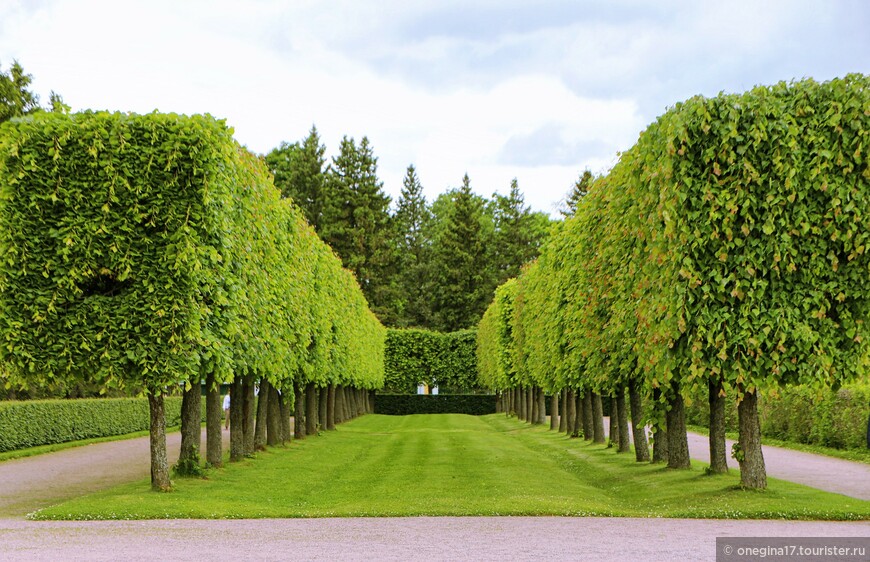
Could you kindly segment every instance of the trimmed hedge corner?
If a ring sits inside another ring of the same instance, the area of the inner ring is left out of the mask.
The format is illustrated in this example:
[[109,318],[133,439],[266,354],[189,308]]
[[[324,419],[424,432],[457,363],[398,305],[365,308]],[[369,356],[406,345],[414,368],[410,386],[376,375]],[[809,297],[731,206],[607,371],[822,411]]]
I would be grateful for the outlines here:
[[[147,398],[141,398],[52,400],[0,402],[0,452],[86,439],[120,435],[149,429],[149,411]],[[166,423],[168,427],[180,425],[181,397],[167,397],[165,401]]]
[[376,394],[374,402],[374,413],[388,415],[435,414],[441,414],[452,413],[474,415],[486,415],[496,413],[496,395],[412,395]]

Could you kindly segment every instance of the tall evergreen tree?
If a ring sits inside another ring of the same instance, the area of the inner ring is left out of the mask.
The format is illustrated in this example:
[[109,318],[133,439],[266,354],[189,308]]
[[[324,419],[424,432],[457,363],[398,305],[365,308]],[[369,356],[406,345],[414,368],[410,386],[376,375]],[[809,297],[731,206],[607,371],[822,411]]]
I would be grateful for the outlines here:
[[559,211],[562,216],[567,218],[575,214],[578,206],[589,191],[596,177],[586,168],[582,173],[574,185],[571,191],[563,202]]
[[389,244],[390,234],[389,196],[383,192],[382,185],[377,176],[377,160],[367,137],[363,137],[358,147],[353,139],[345,136],[341,142],[339,155],[333,158],[325,177],[323,202],[319,234],[341,258],[345,267],[354,272],[373,311],[386,323],[391,323],[389,317],[389,301],[390,291],[388,273],[393,257]]
[[452,331],[471,327],[479,320],[491,296],[491,288],[487,282],[487,266],[484,250],[483,199],[471,193],[469,176],[465,174],[461,187],[450,194],[443,224],[439,225],[433,244],[430,271],[432,276],[429,288],[432,301],[432,327],[442,331]]
[[431,243],[431,231],[432,213],[423,194],[423,189],[414,166],[409,164],[403,181],[403,185],[393,220],[394,228],[393,233],[396,271],[395,278],[395,304],[396,324],[400,326],[427,327],[432,314],[428,305],[429,300],[422,289],[427,284],[429,251]]
[[319,234],[324,201],[324,184],[325,148],[322,144],[316,127],[312,126],[308,136],[303,141],[290,144],[282,142],[280,146],[266,155],[265,162],[274,176],[274,181],[284,197],[291,198],[303,212],[306,219]]
[[494,226],[494,234],[490,250],[491,255],[490,259],[494,267],[495,287],[509,279],[518,275],[523,264],[529,262],[538,254],[538,250],[549,229],[550,220],[545,214],[532,212],[519,189],[517,179],[512,179],[509,193],[506,197],[495,192],[490,204],[492,211]]

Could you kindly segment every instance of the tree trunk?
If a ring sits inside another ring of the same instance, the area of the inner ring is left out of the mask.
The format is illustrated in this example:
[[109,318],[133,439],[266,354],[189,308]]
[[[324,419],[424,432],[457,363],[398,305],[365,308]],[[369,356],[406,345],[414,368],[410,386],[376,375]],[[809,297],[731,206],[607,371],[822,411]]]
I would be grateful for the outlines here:
[[335,384],[330,383],[328,387],[327,398],[327,423],[326,430],[335,430],[335,404],[336,400],[335,391],[336,391]]
[[583,395],[581,392],[577,391],[574,396],[574,416],[571,437],[579,439],[583,424],[582,408],[583,410]]
[[576,410],[575,389],[567,389],[567,408],[565,416],[567,418],[565,430],[566,434],[570,437],[574,437],[573,432],[576,415]]
[[619,432],[618,423],[619,416],[618,407],[614,395],[610,394],[608,397],[610,407],[609,426],[608,430],[609,442],[608,447],[619,446],[619,440],[620,436]]
[[282,408],[280,403],[281,397],[277,389],[269,383],[267,388],[261,387],[260,395],[263,396],[264,392],[268,391],[267,406],[267,419],[266,424],[267,432],[266,443],[270,446],[276,446],[283,443],[285,439],[281,422],[281,412]]
[[255,423],[257,396],[256,397],[255,379],[253,375],[249,375],[243,378],[244,392],[244,446],[246,455],[252,455],[255,450]]
[[535,423],[534,414],[534,405],[536,402],[534,398],[534,390],[531,386],[527,391],[526,399],[527,401],[527,413],[528,417],[527,421],[530,423]]
[[328,391],[327,387],[320,387],[318,394],[318,417],[319,429],[325,431],[327,428]]
[[282,441],[287,442],[291,442],[293,426],[291,422],[292,414],[292,410],[290,406],[290,400],[292,393],[286,390],[278,394],[279,398],[281,425],[281,431]]
[[538,408],[539,415],[537,423],[542,425],[546,423],[546,397],[545,392],[543,388],[538,388],[537,391]]
[[604,429],[603,424],[603,411],[601,397],[598,393],[593,392],[591,397],[592,405],[593,441],[596,443],[605,443]]
[[236,377],[233,382],[231,388],[230,413],[230,461],[235,462],[240,460],[245,456],[244,447],[244,386],[242,382],[242,377]]
[[295,404],[294,413],[294,435],[298,441],[306,437],[305,430],[305,399],[304,388],[298,381],[294,381],[293,387],[294,389]]
[[595,429],[593,402],[591,391],[587,390],[583,393],[582,419],[584,438],[587,440],[593,440],[594,436],[594,427]]
[[625,401],[625,387],[621,385],[617,387],[615,399],[618,413],[619,444],[618,453],[631,452],[630,442],[628,417],[628,412]]
[[151,485],[153,490],[163,492],[168,491],[172,488],[169,476],[169,467],[166,448],[166,432],[164,402],[164,395],[155,395],[152,391],[148,396],[149,402],[150,424]]
[[677,469],[690,469],[690,460],[686,427],[684,403],[678,383],[674,382],[669,399],[670,408],[667,413],[668,453],[668,468]]
[[181,442],[179,459],[175,469],[178,474],[184,476],[193,476],[201,473],[199,451],[201,440],[201,393],[200,382],[198,379],[190,382],[190,388],[185,390],[183,394],[181,410]]
[[651,459],[645,430],[643,422],[643,411],[640,393],[637,387],[637,381],[632,378],[628,383],[631,414],[632,431],[637,462],[647,462]]
[[319,402],[317,394],[317,389],[313,383],[308,383],[305,390],[306,394],[306,434],[308,435],[317,436],[317,428],[318,416],[317,409]]
[[267,442],[267,423],[271,384],[265,378],[261,378],[260,387],[257,400],[256,415],[255,439],[254,446],[255,450],[264,450]]
[[559,420],[559,427],[558,431],[562,433],[566,432],[567,424],[567,389],[562,389],[559,393],[561,404]]
[[766,489],[766,469],[762,451],[760,426],[757,407],[757,392],[744,392],[742,399],[738,404],[739,448],[737,456],[741,473],[741,487],[752,489]]
[[347,415],[346,410],[345,389],[344,385],[338,385],[336,389],[336,423],[338,424],[343,423],[346,419]]
[[557,430],[558,428],[560,415],[559,414],[559,407],[560,397],[558,392],[554,392],[551,396],[550,403],[550,430]]
[[206,458],[206,462],[213,467],[222,467],[222,405],[221,400],[220,385],[216,383],[214,373],[209,373],[206,378],[207,395],[206,396],[206,443],[207,447]]
[[714,474],[728,473],[725,437],[725,399],[723,386],[721,380],[711,378],[708,382],[709,420],[709,437],[710,459],[709,473]]
[[533,387],[530,389],[531,401],[531,417],[530,422],[533,424],[539,424],[539,409],[538,407],[539,403],[537,398],[539,390],[537,387]]
[[666,417],[666,411],[661,401],[661,388],[653,388],[653,396],[655,416],[655,422],[653,426],[653,456],[652,463],[664,462],[668,462],[668,438],[666,426],[662,424],[662,419]]

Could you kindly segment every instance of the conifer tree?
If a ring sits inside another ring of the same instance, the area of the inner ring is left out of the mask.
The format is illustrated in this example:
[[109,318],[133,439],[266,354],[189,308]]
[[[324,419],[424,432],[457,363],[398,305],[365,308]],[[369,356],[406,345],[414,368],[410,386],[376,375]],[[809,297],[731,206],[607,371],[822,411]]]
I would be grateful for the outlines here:
[[303,141],[290,144],[282,142],[278,148],[272,150],[265,158],[266,164],[274,176],[274,182],[281,192],[283,197],[291,198],[302,211],[307,221],[319,234],[324,197],[323,189],[324,182],[325,148],[322,144],[316,127],[312,126],[308,136]]
[[397,325],[423,327],[428,325],[431,315],[423,288],[426,284],[431,240],[430,228],[432,220],[432,213],[423,194],[423,189],[414,166],[408,165],[393,221],[394,227],[393,231],[396,269],[395,276],[395,297],[394,302]]
[[563,202],[562,207],[558,210],[562,216],[567,218],[576,214],[577,208],[590,189],[592,184],[596,178],[587,168],[582,173],[574,185],[571,191]]

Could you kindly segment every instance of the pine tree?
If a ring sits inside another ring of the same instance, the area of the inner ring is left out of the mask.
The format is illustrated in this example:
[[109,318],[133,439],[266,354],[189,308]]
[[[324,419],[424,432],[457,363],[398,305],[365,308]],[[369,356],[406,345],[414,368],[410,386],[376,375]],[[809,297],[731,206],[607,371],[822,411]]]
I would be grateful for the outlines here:
[[493,243],[490,248],[493,254],[491,259],[495,267],[496,286],[519,274],[521,266],[530,261],[537,255],[542,237],[539,226],[541,219],[525,204],[523,196],[519,189],[517,179],[512,179],[508,197],[495,193],[491,202],[495,230]]
[[569,217],[574,215],[579,205],[588,192],[596,178],[587,168],[580,176],[573,186],[572,190],[563,202],[562,207],[558,210],[563,217]]
[[406,326],[424,327],[428,325],[431,317],[428,304],[429,300],[422,289],[427,283],[428,263],[431,240],[430,228],[432,220],[432,213],[423,194],[423,189],[413,165],[408,165],[394,218],[393,245],[395,252],[396,273],[395,277],[394,310],[397,326]]
[[389,323],[389,300],[390,292],[388,271],[393,259],[389,243],[389,231],[391,218],[388,211],[390,199],[383,191],[382,184],[377,177],[377,159],[368,140],[365,136],[357,147],[353,138],[344,137],[341,143],[339,155],[333,158],[325,177],[323,202],[319,233],[343,261],[344,266],[354,273],[372,309],[384,322]]
[[324,201],[324,183],[325,147],[321,143],[316,127],[312,126],[308,136],[303,141],[290,144],[282,142],[278,148],[272,150],[265,158],[266,163],[273,175],[275,184],[280,190],[283,197],[291,198],[303,212],[306,219],[319,234]]
[[483,199],[471,193],[469,176],[465,174],[461,188],[451,193],[443,221],[433,242],[432,257],[430,268],[431,281],[429,287],[431,294],[433,313],[432,327],[442,331],[453,331],[471,327],[479,320],[491,296],[487,279],[487,265],[484,250],[483,217]]

